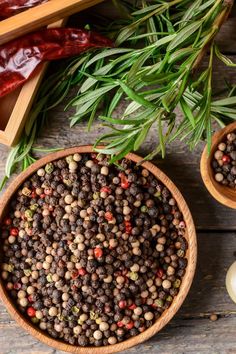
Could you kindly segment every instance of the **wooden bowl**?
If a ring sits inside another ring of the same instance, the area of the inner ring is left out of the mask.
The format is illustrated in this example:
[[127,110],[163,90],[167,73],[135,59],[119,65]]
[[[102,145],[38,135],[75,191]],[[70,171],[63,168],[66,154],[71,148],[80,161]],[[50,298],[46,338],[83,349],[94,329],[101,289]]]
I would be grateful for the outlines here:
[[[172,181],[160,170],[150,162],[145,162],[141,165],[146,168],[168,188],[177,202],[180,210],[183,214],[186,225],[186,238],[188,242],[188,249],[186,255],[188,263],[178,295],[174,299],[169,309],[165,310],[159,319],[149,328],[142,333],[118,344],[100,347],[82,347],[70,345],[58,340],[52,338],[44,332],[37,328],[22,315],[16,308],[9,296],[1,279],[0,284],[0,296],[10,314],[19,324],[22,327],[39,340],[50,346],[62,351],[79,354],[102,354],[113,353],[121,351],[141,343],[157,333],[169,322],[179,309],[188,293],[192,282],[195,271],[197,256],[197,251],[196,234],[194,225],[190,211],[182,195]],[[9,202],[14,194],[25,180],[38,169],[51,161],[76,153],[89,153],[93,151],[92,146],[83,146],[71,148],[58,152],[53,153],[36,162],[25,171],[20,174],[10,185],[3,196],[0,202],[0,221],[4,218]],[[135,162],[141,162],[143,158],[131,153],[125,157]]]
[[200,167],[201,173],[202,178],[205,185],[208,190],[213,197],[222,204],[231,208],[236,209],[236,189],[231,188],[227,186],[223,186],[223,185],[215,181],[213,170],[211,166],[212,159],[214,154],[217,149],[218,144],[225,138],[227,134],[231,132],[236,131],[236,122],[235,122],[228,125],[224,128],[214,134],[212,138],[212,142],[211,151],[208,155],[207,146],[205,147],[201,157]]

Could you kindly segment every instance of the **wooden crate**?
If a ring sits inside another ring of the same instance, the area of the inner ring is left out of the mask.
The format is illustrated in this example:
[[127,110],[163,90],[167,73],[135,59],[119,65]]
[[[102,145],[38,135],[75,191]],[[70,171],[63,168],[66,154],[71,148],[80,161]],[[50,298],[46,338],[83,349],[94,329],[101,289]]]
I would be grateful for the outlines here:
[[[104,0],[50,0],[49,2],[39,5],[34,8],[25,11],[10,18],[0,22],[0,45],[14,38],[46,25],[51,24],[47,27],[60,27],[64,25],[66,20],[60,20],[60,18],[64,18],[77,12],[81,11],[98,3]],[[37,72],[23,87],[0,99],[0,143],[4,144],[11,147],[17,143],[32,105],[38,89],[42,80],[48,63],[44,63],[38,67]]]

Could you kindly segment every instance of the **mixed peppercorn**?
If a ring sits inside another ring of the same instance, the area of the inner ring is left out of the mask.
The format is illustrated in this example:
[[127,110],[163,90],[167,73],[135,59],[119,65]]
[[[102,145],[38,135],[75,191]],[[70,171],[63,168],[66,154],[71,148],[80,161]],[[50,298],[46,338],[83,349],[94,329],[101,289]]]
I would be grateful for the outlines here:
[[212,167],[214,171],[214,176],[216,181],[224,185],[232,188],[236,188],[236,134],[233,132],[228,134],[224,140],[218,144],[217,150],[215,151],[214,156],[212,163]]
[[99,346],[117,343],[142,332],[153,324],[170,305],[177,294],[187,265],[186,252],[188,246],[185,237],[185,222],[176,202],[168,189],[147,170],[126,159],[121,160],[120,167],[109,166],[107,157],[94,154],[76,154],[51,163],[40,169],[25,182],[11,201],[10,212],[1,225],[1,236],[3,240],[3,259],[1,276],[10,295],[14,299],[19,310],[36,325],[51,336],[74,345],[85,346]]

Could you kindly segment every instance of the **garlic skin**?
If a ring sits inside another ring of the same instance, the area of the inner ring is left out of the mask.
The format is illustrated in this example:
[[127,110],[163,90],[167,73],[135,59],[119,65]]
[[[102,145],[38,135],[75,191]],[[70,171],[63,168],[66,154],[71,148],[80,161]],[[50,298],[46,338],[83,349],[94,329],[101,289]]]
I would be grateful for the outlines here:
[[227,272],[226,279],[226,288],[228,292],[228,293],[232,300],[236,303],[236,260],[230,267]]

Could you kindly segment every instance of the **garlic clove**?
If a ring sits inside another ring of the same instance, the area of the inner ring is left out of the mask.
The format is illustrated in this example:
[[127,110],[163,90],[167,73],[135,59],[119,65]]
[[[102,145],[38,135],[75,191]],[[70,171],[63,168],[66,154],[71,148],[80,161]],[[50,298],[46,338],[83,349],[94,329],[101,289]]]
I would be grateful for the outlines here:
[[226,288],[228,292],[228,293],[232,300],[236,303],[236,260],[230,267],[227,272],[226,279]]

